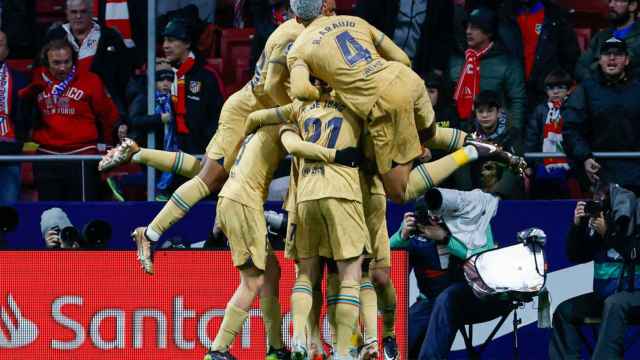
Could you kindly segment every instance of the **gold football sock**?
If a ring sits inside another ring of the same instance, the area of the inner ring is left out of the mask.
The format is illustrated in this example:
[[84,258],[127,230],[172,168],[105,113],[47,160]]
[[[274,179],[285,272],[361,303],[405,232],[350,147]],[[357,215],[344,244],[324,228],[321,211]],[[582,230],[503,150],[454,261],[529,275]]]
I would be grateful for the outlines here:
[[299,274],[292,290],[291,301],[291,307],[293,327],[293,339],[301,343],[306,345],[305,336],[305,330],[307,322],[313,303],[313,291],[311,282],[308,276]]
[[233,342],[236,336],[242,329],[242,325],[249,315],[248,313],[231,303],[228,303],[225,312],[224,318],[211,348],[212,351],[226,352]]
[[136,163],[144,164],[148,166],[164,172],[170,172],[184,176],[188,178],[192,178],[198,174],[201,168],[198,159],[192,155],[181,152],[173,152],[151,149],[142,148],[133,156],[132,161]]
[[352,280],[343,280],[340,285],[340,292],[336,297],[336,308],[335,312],[336,322],[336,351],[339,356],[347,356],[352,346],[352,338],[356,325],[359,313],[359,308],[360,304],[359,299],[360,283]]
[[442,128],[436,126],[436,131],[434,136],[423,144],[430,149],[436,149],[445,150],[451,152],[462,147],[465,139],[467,137],[467,133],[458,129],[452,128]]
[[310,313],[308,319],[307,324],[308,344],[315,344],[319,346],[322,345],[320,324],[321,318],[321,311],[323,302],[323,298],[322,293],[321,284],[313,288],[313,301]]
[[260,298],[260,304],[262,312],[263,321],[267,335],[268,345],[273,347],[275,349],[283,349],[281,329],[281,311],[278,297],[270,296],[265,298]]
[[360,287],[360,317],[364,327],[364,340],[366,344],[372,339],[377,341],[378,338],[377,324],[378,326],[377,317],[378,312],[377,305],[376,293],[370,277],[369,273],[363,274]]
[[[197,175],[180,186],[173,194],[168,202],[164,206],[149,225],[150,231],[146,234],[155,234],[158,238],[170,227],[184,216],[190,209],[194,205],[199,201],[209,195],[209,188]],[[155,241],[159,240],[151,238],[150,240]]]
[[389,281],[383,286],[377,286],[376,288],[378,303],[378,307],[383,315],[383,337],[389,337],[387,336],[395,337],[395,331],[394,327],[395,325],[396,295],[396,290],[390,278]]
[[410,173],[403,200],[408,201],[412,200],[423,194],[429,189],[439,184],[462,166],[477,158],[477,152],[475,152],[475,159],[473,153],[476,149],[471,146],[467,146],[438,160],[421,164],[414,168]]
[[327,302],[327,313],[331,336],[332,346],[336,343],[336,299],[338,294],[340,290],[340,283],[339,278],[337,273],[327,273],[327,288],[326,292]]

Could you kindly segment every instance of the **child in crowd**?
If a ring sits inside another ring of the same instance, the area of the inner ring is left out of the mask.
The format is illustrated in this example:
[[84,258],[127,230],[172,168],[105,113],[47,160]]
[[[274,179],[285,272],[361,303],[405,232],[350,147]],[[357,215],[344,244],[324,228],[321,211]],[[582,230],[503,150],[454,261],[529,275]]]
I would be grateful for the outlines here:
[[[475,117],[473,121],[475,128],[473,135],[477,138],[490,141],[500,146],[506,151],[515,152],[511,135],[507,125],[507,115],[503,110],[497,92],[486,90],[479,93],[474,100],[474,113]],[[475,188],[479,188],[486,192],[497,194],[504,199],[515,199],[522,198],[524,194],[524,185],[521,177],[507,167],[496,161],[487,160],[476,162],[470,165],[471,180]]]
[[[558,68],[547,75],[544,81],[547,100],[536,107],[528,120],[525,142],[525,152],[555,152],[564,153],[562,130],[563,126],[562,108],[569,95],[574,83],[572,77],[564,69]],[[577,181],[571,174],[571,169],[567,158],[550,158],[530,160],[527,175],[533,178],[531,193],[533,198],[564,198],[572,196],[579,187]]]
[[[146,140],[146,134],[151,131],[156,132],[156,143],[159,149],[170,151],[179,151],[179,146],[176,134],[172,105],[171,91],[175,78],[175,72],[167,60],[163,58],[157,58],[156,65],[155,115],[147,115],[146,86],[146,76],[133,77],[128,86],[127,95],[130,101],[129,110],[129,121],[131,128],[129,132],[129,137],[134,138],[138,144],[144,144]],[[176,179],[176,175],[169,172],[161,173],[156,185],[156,201],[166,201],[171,194],[180,184]],[[120,182],[115,180],[115,177],[109,177],[107,182],[113,192],[115,198],[120,201],[124,201],[124,195],[120,188]],[[138,184],[133,178],[126,177],[121,180],[122,186],[126,183]]]

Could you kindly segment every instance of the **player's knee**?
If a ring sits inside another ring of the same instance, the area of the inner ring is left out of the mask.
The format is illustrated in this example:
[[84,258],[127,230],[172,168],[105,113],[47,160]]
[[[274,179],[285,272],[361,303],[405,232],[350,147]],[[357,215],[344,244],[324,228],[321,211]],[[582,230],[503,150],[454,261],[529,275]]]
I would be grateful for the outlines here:
[[249,277],[245,283],[245,285],[250,292],[255,294],[259,293],[262,288],[264,285],[264,275],[265,274],[261,273],[260,274],[253,276]]
[[390,192],[386,192],[390,200],[394,203],[398,204],[402,204],[406,203],[404,193],[401,189],[397,189]]

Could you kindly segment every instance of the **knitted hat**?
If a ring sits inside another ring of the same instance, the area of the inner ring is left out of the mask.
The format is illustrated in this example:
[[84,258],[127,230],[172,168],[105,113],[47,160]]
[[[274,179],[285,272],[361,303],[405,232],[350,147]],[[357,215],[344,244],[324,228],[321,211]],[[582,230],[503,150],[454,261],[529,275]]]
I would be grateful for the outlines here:
[[497,29],[497,23],[498,25],[497,17],[494,11],[486,7],[480,7],[471,11],[468,16],[467,24],[471,24],[476,26],[480,28],[484,32],[488,34],[495,34]]
[[307,21],[313,20],[321,14],[321,9],[323,4],[323,0],[292,0],[290,1],[292,11],[299,17],[304,20]]
[[41,216],[41,221],[40,225],[43,238],[45,238],[48,231],[52,228],[56,226],[61,230],[72,225],[66,213],[60,208],[55,207],[44,211]]

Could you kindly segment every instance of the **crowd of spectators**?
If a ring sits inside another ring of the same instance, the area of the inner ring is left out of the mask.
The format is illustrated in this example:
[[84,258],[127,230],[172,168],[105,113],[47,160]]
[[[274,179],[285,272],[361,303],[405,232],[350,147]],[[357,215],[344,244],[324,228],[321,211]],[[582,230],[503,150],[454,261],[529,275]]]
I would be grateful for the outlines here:
[[[617,182],[636,191],[639,187],[640,159],[598,159],[593,152],[637,151],[637,106],[632,97],[640,91],[638,79],[640,44],[637,0],[612,0],[608,2],[607,27],[594,34],[584,51],[580,50],[572,14],[562,4],[568,1],[532,0],[378,0],[352,1],[338,10],[362,17],[395,41],[410,57],[414,68],[426,81],[439,125],[459,128],[478,137],[489,139],[514,152],[565,152],[567,157],[531,159],[524,181],[492,162],[471,165],[456,172],[447,184],[462,190],[480,188],[508,199],[583,197],[596,181]],[[217,127],[219,112],[228,90],[228,79],[246,79],[268,35],[288,16],[284,0],[210,1],[159,1],[157,77],[155,115],[146,114],[146,87],[144,51],[146,44],[146,2],[128,1],[126,12],[113,15],[111,0],[64,0],[66,21],[56,23],[28,38],[17,30],[21,25],[6,18],[7,11],[13,11],[19,19],[33,13],[36,1],[2,1],[2,31],[0,35],[0,155],[20,154],[25,150],[42,154],[100,154],[127,135],[144,144],[148,130],[156,131],[158,148],[201,154]],[[39,200],[91,200],[111,198],[105,183],[114,174],[99,175],[93,163],[35,162],[33,172]],[[242,27],[253,28],[252,43],[240,75],[227,64],[218,67],[206,42],[216,42],[215,29]],[[7,185],[0,201],[11,202],[20,198],[20,164],[4,162],[0,164],[0,179]],[[19,56],[34,56],[28,75],[6,64],[14,43]],[[163,173],[158,190],[169,194],[182,180]],[[118,200],[126,199],[121,190],[114,191]]]

